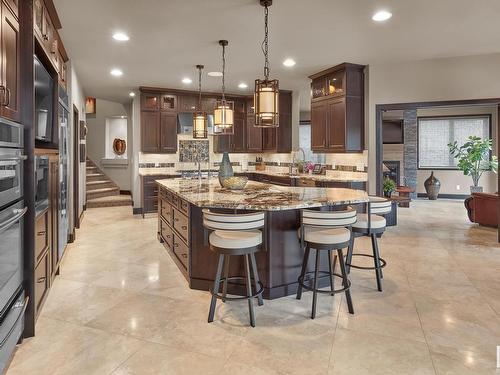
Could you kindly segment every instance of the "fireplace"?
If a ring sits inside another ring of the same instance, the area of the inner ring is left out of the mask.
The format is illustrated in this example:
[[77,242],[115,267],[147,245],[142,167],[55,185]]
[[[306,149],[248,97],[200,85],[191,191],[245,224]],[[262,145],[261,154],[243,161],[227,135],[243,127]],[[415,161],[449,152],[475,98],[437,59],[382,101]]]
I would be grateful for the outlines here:
[[383,161],[383,177],[385,178],[387,177],[395,182],[397,187],[401,184],[400,181],[400,161]]

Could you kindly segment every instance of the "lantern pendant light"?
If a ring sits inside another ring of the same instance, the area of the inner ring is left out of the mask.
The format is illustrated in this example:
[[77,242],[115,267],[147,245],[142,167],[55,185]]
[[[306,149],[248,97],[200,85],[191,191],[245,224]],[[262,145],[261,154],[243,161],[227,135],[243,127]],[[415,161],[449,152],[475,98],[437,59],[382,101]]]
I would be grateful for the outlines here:
[[255,82],[254,103],[255,123],[254,127],[271,128],[275,128],[279,126],[279,80],[269,80],[269,77],[268,40],[268,7],[272,5],[272,0],[260,0],[260,4],[265,8],[265,35],[262,47],[265,59],[264,70],[264,80],[256,79]]
[[202,111],[201,102],[201,89],[202,71],[204,67],[203,65],[195,65],[199,72],[199,83],[198,87],[199,91],[198,105],[196,110],[193,115],[193,139],[200,139],[207,138],[207,112]]
[[222,99],[217,101],[214,110],[214,122],[213,131],[214,135],[218,135],[233,134],[234,132],[234,101],[226,101],[225,96],[225,48],[228,44],[228,40],[220,40],[218,44],[222,46]]

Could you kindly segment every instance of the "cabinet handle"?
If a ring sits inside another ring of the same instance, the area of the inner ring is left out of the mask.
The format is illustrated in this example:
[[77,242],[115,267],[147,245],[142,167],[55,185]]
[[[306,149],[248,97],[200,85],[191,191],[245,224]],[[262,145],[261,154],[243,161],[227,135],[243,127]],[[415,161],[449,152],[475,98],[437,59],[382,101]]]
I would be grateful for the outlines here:
[[182,226],[180,227],[184,230],[187,230],[187,226]]
[[0,93],[2,96],[1,100],[0,105],[5,106],[6,106],[6,90],[5,86],[1,85],[0,86]]
[[179,247],[179,244],[174,242],[173,246],[175,247]]
[[37,283],[42,283],[46,281],[46,277],[41,277],[37,279]]
[[171,235],[166,235],[166,238],[171,238]]
[[42,236],[46,234],[46,231],[39,231],[38,233],[37,231],[37,236]]
[[186,256],[188,255],[184,253],[182,254],[181,254],[183,258],[186,258],[186,260],[188,256]]
[[7,101],[5,105],[5,106],[9,106],[10,105],[11,91],[8,87],[6,88],[7,92]]

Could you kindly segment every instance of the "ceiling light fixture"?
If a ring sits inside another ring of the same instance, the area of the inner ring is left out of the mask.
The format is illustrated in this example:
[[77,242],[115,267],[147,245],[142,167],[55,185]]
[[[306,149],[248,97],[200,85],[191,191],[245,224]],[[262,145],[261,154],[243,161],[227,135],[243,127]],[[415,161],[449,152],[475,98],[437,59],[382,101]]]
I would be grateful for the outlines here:
[[246,83],[242,82],[237,86],[241,89],[246,89],[248,86]]
[[286,67],[292,67],[296,65],[296,64],[295,60],[291,59],[292,58],[288,58],[283,61],[283,65]]
[[391,18],[393,14],[387,11],[383,10],[377,12],[372,16],[372,20],[378,22],[382,22],[387,20]]
[[131,97],[135,97],[135,92],[130,92],[129,95]]
[[187,84],[191,84],[192,82],[193,81],[189,78],[186,77],[182,79],[182,83]]
[[199,96],[198,101],[198,106],[197,110],[193,113],[193,138],[200,139],[207,138],[207,113],[202,110],[201,102],[202,98],[201,86],[203,65],[195,65],[198,70],[199,74],[198,78],[199,78],[198,92]]
[[208,72],[208,74],[207,72],[208,76],[213,77],[220,77],[224,74],[222,72],[214,71],[212,72]]
[[122,76],[123,74],[122,70],[115,68],[110,71],[110,74],[116,77]]
[[129,41],[129,39],[130,39],[128,35],[122,32],[117,32],[113,34],[113,39],[123,42],[124,41]]
[[268,22],[268,7],[272,5],[272,0],[260,0],[260,5],[264,7],[265,22],[264,39],[262,43],[262,50],[265,58],[264,71],[264,79],[255,79],[254,105],[255,121],[254,127],[275,128],[279,126],[279,112],[278,108],[279,98],[279,80],[269,80],[269,74],[268,41],[269,37]]
[[233,134],[234,132],[234,126],[233,128],[234,120],[233,114],[234,106],[234,101],[226,101],[225,96],[225,48],[228,44],[228,40],[219,40],[219,45],[222,46],[222,96],[221,100],[217,100],[214,110],[214,122],[213,131],[214,135],[218,135]]

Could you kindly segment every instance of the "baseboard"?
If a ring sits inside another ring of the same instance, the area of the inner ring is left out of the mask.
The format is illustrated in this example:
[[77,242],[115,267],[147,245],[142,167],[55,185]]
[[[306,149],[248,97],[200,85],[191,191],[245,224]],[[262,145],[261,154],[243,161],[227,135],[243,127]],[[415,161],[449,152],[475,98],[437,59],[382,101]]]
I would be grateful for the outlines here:
[[119,191],[120,195],[131,195],[131,191],[129,190],[121,190]]
[[68,243],[73,243],[75,240],[75,229],[74,227],[72,233],[71,232],[68,236]]
[[143,212],[142,207],[138,207],[140,208],[133,208],[133,213],[134,215],[138,214],[142,214]]
[[[438,200],[439,198],[444,199],[465,199],[469,197],[470,197],[470,195],[454,194],[438,194]],[[426,198],[428,197],[426,193],[419,193],[416,195],[420,198]]]

